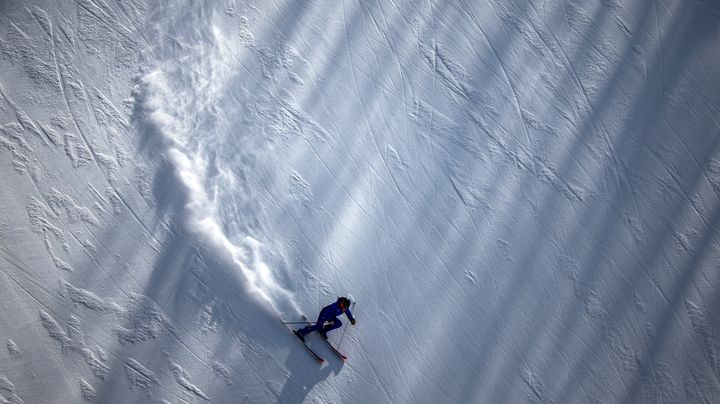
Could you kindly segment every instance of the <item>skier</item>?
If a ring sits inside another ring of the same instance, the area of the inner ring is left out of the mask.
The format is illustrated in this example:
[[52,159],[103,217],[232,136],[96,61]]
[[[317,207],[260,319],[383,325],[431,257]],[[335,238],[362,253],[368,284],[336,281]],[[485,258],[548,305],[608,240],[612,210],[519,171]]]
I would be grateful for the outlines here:
[[327,332],[341,327],[342,323],[338,318],[341,314],[345,313],[352,325],[356,325],[356,321],[353,317],[349,309],[351,302],[347,297],[339,297],[337,301],[327,306],[322,309],[315,324],[309,325],[293,332],[304,342],[304,336],[314,331],[318,331],[322,338],[327,339]]

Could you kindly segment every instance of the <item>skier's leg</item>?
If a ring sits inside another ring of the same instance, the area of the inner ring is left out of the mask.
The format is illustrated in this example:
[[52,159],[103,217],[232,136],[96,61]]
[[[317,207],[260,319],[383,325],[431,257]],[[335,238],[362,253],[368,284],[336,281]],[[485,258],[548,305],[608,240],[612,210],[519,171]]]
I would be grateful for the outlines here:
[[296,331],[298,332],[300,336],[304,336],[311,332],[313,330],[310,330],[311,326],[307,326],[303,328],[302,328]]
[[322,328],[322,324],[320,324],[316,323],[316,324],[309,325],[303,328],[298,330],[298,331],[302,337],[314,331],[318,331]]
[[342,326],[342,323],[340,319],[336,318],[329,320],[328,324],[323,327],[321,332],[326,334],[326,333],[330,331],[338,328]]
[[326,316],[321,312],[319,315],[314,327],[313,331],[317,331],[322,334],[323,333],[325,323],[332,320],[333,319]]

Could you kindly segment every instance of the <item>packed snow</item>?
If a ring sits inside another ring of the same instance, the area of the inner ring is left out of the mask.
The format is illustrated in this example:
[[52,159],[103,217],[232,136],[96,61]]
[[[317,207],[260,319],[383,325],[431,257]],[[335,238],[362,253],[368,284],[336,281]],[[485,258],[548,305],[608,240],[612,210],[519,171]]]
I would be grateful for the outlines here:
[[[189,1],[81,0],[70,2],[3,0],[0,4],[0,394],[0,403],[608,403],[720,403],[720,9],[713,0],[456,0]],[[344,362],[314,333],[307,337],[308,345],[327,361],[319,365],[282,321],[298,321],[345,295],[353,296],[356,323],[331,332],[330,341],[349,357]]]

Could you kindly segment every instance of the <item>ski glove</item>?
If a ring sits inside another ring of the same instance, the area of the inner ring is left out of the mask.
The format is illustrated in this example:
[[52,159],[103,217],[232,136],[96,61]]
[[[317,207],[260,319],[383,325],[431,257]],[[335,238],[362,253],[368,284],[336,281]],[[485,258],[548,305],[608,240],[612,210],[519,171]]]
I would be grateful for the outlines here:
[[352,320],[351,323],[353,325],[357,324],[356,323],[356,320]]

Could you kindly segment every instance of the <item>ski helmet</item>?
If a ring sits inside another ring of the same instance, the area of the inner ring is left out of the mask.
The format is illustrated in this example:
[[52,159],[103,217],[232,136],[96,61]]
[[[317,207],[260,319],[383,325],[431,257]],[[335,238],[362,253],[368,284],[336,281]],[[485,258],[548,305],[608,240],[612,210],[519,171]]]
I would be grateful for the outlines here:
[[346,297],[339,297],[338,300],[338,302],[342,304],[342,305],[346,307],[350,307],[351,301]]

